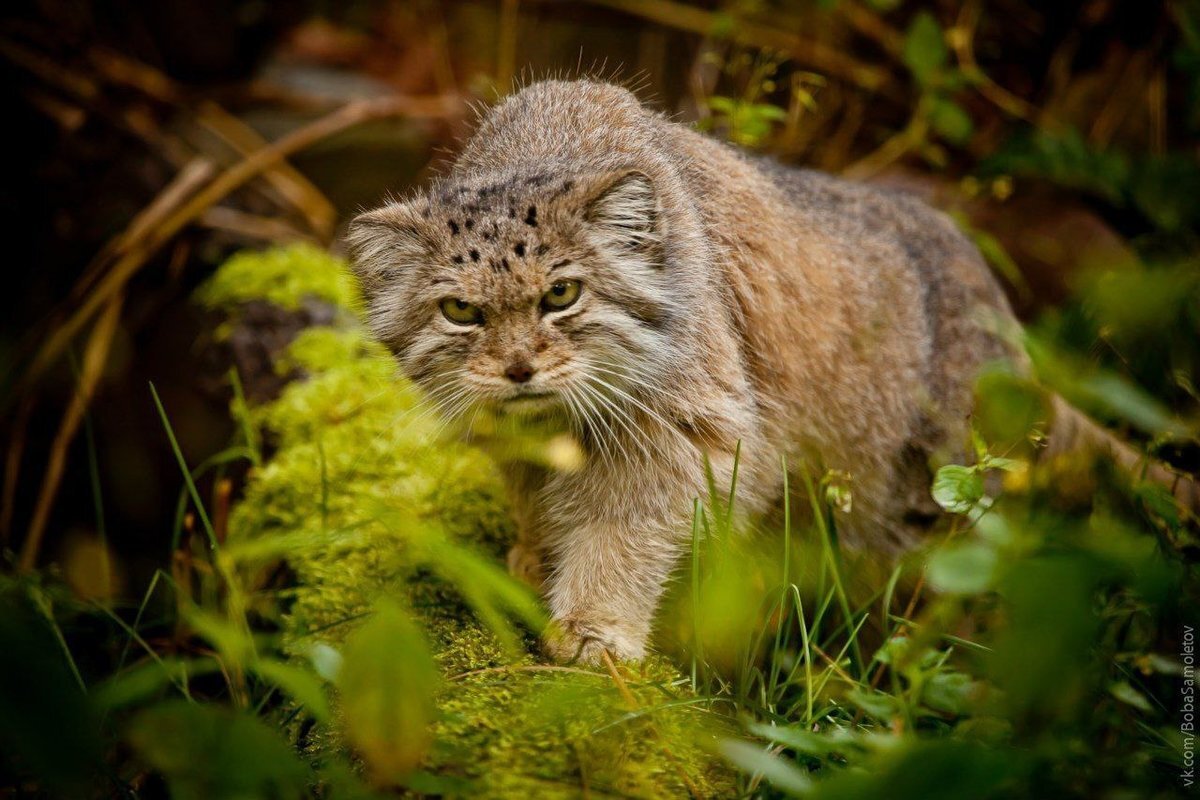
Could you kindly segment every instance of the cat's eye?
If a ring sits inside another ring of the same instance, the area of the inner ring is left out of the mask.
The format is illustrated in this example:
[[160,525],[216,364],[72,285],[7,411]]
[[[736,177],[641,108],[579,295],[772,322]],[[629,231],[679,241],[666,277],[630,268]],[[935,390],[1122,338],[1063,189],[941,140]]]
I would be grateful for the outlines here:
[[547,311],[557,311],[565,309],[574,304],[580,295],[581,284],[578,280],[557,280],[543,296],[541,302],[542,308]]
[[440,307],[444,316],[453,323],[460,325],[477,325],[483,323],[483,315],[481,310],[475,305],[456,298],[448,298],[440,302]]

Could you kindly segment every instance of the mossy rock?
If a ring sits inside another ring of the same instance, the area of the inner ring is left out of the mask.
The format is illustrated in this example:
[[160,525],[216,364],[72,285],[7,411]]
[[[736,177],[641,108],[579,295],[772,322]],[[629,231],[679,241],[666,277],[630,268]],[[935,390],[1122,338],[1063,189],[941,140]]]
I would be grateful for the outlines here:
[[[422,772],[438,792],[494,797],[609,795],[644,797],[685,796],[689,789],[710,797],[732,791],[730,771],[712,751],[722,727],[694,703],[677,669],[663,660],[620,669],[636,703],[636,711],[608,673],[546,665],[536,655],[536,637],[526,631],[508,643],[463,600],[470,572],[449,580],[424,558],[430,540],[450,543],[456,556],[478,558],[495,580],[514,530],[494,463],[478,450],[439,435],[439,423],[423,408],[414,389],[396,375],[395,364],[354,322],[337,328],[310,328],[298,336],[277,368],[306,376],[289,384],[278,399],[248,411],[250,428],[265,431],[274,451],[252,473],[230,519],[230,545],[246,547],[256,542],[280,542],[296,580],[283,599],[285,648],[297,658],[308,658],[317,642],[337,649],[383,596],[401,599],[424,626],[434,656],[444,675],[432,745]],[[233,257],[201,292],[201,301],[236,317],[239,304],[263,300],[294,305],[309,295],[347,311],[338,317],[352,320],[357,303],[348,274],[338,260],[303,246]],[[302,745],[314,755],[344,749],[336,727],[292,726],[304,732]]]

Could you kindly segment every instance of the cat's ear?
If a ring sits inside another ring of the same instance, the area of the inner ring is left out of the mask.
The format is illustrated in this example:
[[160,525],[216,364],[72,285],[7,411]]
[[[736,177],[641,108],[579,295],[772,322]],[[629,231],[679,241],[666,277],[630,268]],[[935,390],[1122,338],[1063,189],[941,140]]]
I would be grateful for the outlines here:
[[422,235],[423,221],[410,203],[392,203],[359,215],[351,221],[346,236],[351,265],[362,286],[364,294],[369,300],[390,282],[402,277],[404,273],[427,257],[427,246]]
[[626,170],[597,177],[590,189],[584,208],[584,218],[597,244],[606,249],[641,252],[647,254],[657,251],[661,238],[661,219],[658,195],[650,178],[644,173],[634,170]]

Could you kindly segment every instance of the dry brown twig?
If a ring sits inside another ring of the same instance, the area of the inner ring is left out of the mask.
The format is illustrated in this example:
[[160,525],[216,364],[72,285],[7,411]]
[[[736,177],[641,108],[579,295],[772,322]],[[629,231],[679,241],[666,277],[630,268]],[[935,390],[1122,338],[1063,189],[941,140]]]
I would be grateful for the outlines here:
[[882,15],[850,0],[840,0],[835,9],[857,33],[871,39],[893,58],[901,59],[904,47],[904,34],[884,21]]
[[55,496],[65,468],[67,450],[83,419],[103,372],[120,317],[123,298],[119,293],[111,297],[94,326],[85,351],[75,393],[51,445],[46,470],[30,524],[19,558],[18,567],[21,571],[30,571],[35,564]]
[[[888,91],[893,81],[887,70],[856,60],[843,51],[822,42],[804,37],[790,31],[749,20],[741,19],[730,33],[730,37],[735,41],[762,49],[777,51],[828,75],[839,78],[868,91]],[[593,4],[613,9],[667,26],[707,36],[718,28],[721,21],[716,13],[670,0],[588,0]]]
[[155,225],[142,228],[137,239],[122,235],[123,252],[118,252],[113,264],[63,323],[50,333],[34,358],[26,377],[26,382],[37,379],[62,353],[66,345],[109,298],[114,295],[145,262],[187,225],[239,187],[290,155],[344,130],[369,121],[401,116],[416,119],[442,118],[460,112],[459,99],[441,97],[425,98],[389,97],[354,102],[285,136],[273,143],[256,151],[192,193],[176,192]]
[[[282,161],[264,173],[263,178],[292,206],[303,216],[310,229],[317,239],[326,244],[332,240],[337,216],[336,209],[326,196],[302,174],[286,161]],[[201,104],[197,121],[217,136],[244,158],[269,144],[255,130],[214,102],[206,101]]]
[[[1037,107],[1001,86],[991,79],[977,63],[974,52],[974,39],[982,13],[982,7],[978,0],[970,0],[963,5],[954,28],[950,30],[949,43],[954,51],[962,72],[971,79],[978,93],[1009,115],[1033,123],[1039,115]],[[1042,120],[1047,124],[1052,124],[1054,120]]]
[[[214,171],[213,164],[203,159],[197,159],[184,167],[155,200],[134,218],[123,232],[109,242],[86,269],[68,297],[68,303],[77,303],[81,301],[109,264],[140,240],[174,208],[200,185],[210,179]],[[26,378],[11,425],[13,433],[7,449],[3,493],[0,503],[0,536],[5,542],[10,539],[19,470],[24,451],[25,433],[36,404],[36,381]],[[57,488],[57,479],[50,483]],[[30,535],[35,531],[31,526]]]
[[[640,704],[629,688],[623,677],[620,673],[611,654],[607,649],[602,649],[601,653],[602,661],[619,693],[631,712],[640,710]],[[688,774],[667,744],[665,739],[653,721],[649,720],[651,728],[660,741],[662,752],[674,766],[679,777],[691,796],[695,798],[700,798],[704,796]]]
[[[215,168],[207,159],[196,159],[186,165],[162,193],[117,237],[104,248],[70,296],[74,307],[56,327],[42,332],[44,337],[21,381],[18,425],[24,425],[33,409],[32,398],[38,380],[93,318],[100,314],[89,343],[89,365],[98,359],[100,366],[83,374],[98,381],[112,338],[107,322],[110,313],[119,314],[119,298],[131,277],[185,227],[196,222],[231,193],[255,177],[278,166],[292,154],[351,127],[373,120],[404,116],[415,119],[444,118],[462,113],[458,97],[435,97],[393,97],[353,102],[256,150],[212,179]],[[50,507],[61,477],[66,449],[76,430],[96,385],[82,380],[79,388],[61,423],[20,560],[23,570],[35,565]],[[20,437],[14,437],[7,455],[4,489],[5,511],[2,521],[7,535],[22,450]],[[95,338],[106,331],[109,339]]]
[[[183,90],[167,76],[148,65],[106,48],[95,47],[88,51],[89,60],[101,75],[114,83],[132,88],[159,102],[190,114]],[[285,160],[265,171],[263,177],[284,201],[299,211],[319,239],[327,242],[331,236],[336,219],[336,211],[323,193]],[[211,133],[243,157],[267,145],[266,141],[252,128],[212,100],[201,101],[192,121],[201,128]]]
[[297,228],[285,220],[276,218],[253,214],[224,206],[214,206],[203,213],[197,220],[197,224],[210,229],[229,233],[251,240],[280,243],[303,241],[323,243],[308,232]]
[[876,149],[845,168],[841,174],[854,179],[863,180],[871,178],[922,144],[926,139],[928,127],[927,99],[922,97],[905,127],[895,133]]

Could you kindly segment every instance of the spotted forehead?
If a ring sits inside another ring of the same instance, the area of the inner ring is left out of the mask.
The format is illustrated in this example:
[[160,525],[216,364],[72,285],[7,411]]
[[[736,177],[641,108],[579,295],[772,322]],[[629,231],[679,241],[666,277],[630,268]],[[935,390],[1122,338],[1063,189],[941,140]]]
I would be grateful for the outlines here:
[[539,173],[471,185],[463,184],[441,188],[431,196],[422,211],[423,218],[438,231],[437,241],[439,246],[433,255],[448,266],[482,266],[499,273],[512,272],[534,258],[546,255],[550,247],[548,233],[542,224],[545,219],[544,208],[572,190],[575,184],[573,179],[556,177],[549,173]]

